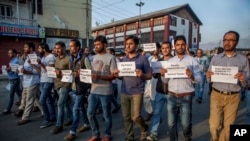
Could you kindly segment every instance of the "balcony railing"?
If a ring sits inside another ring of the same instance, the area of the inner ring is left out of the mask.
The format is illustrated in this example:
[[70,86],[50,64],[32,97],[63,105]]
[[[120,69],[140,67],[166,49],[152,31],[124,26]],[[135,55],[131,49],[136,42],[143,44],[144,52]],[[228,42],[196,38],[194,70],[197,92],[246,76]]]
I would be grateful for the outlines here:
[[19,20],[18,22],[18,18],[15,17],[5,16],[0,15],[0,23],[13,24],[25,25],[30,26],[38,26],[37,21],[32,19],[19,19]]

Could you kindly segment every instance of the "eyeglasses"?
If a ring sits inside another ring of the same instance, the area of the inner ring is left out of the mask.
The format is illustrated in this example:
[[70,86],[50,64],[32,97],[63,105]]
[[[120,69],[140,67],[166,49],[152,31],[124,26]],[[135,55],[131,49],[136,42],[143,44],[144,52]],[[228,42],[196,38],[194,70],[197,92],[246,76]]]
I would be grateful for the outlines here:
[[231,39],[223,39],[223,42],[235,42],[237,40]]

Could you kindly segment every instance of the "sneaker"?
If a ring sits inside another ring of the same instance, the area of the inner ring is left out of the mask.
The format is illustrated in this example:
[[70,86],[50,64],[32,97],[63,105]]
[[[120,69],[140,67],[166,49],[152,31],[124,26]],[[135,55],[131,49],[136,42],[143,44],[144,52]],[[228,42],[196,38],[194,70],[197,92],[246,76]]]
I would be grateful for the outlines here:
[[141,132],[140,139],[142,141],[146,140],[147,134],[147,132]]
[[64,126],[68,126],[72,125],[73,121],[67,121],[64,125]]
[[158,140],[157,135],[151,133],[148,137],[147,135],[147,139],[146,137],[147,141],[157,141]]
[[86,125],[84,125],[78,129],[77,132],[80,132],[78,133],[83,132],[91,129],[90,128],[90,127]]
[[19,117],[21,117],[23,113],[23,112],[24,111],[19,109],[18,111],[14,113],[14,116]]
[[75,139],[76,137],[76,135],[75,134],[71,134],[69,133],[68,135],[64,137],[65,140],[69,140],[70,141]]
[[63,127],[61,126],[56,126],[53,130],[49,131],[54,134],[55,134],[59,133],[63,131]]
[[19,120],[17,123],[17,125],[22,125],[27,123],[31,121],[29,120]]
[[11,112],[5,109],[1,114],[3,115],[7,115],[11,113]]
[[113,114],[118,112],[120,110],[121,106],[119,104],[118,107],[115,108],[112,112]]
[[107,135],[103,137],[101,141],[111,141],[113,139],[109,136]]
[[88,138],[88,141],[101,141],[101,138],[96,136],[92,136],[89,140]]
[[45,128],[50,126],[51,124],[52,126],[52,122],[50,121],[44,121],[42,125],[41,124],[40,128]]

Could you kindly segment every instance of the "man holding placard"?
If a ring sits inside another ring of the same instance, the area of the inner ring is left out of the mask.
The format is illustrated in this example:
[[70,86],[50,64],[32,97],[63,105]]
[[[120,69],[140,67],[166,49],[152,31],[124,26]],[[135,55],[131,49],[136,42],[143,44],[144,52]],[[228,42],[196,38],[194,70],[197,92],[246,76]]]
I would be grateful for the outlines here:
[[[28,123],[31,120],[29,119],[35,102],[36,102],[39,108],[41,108],[40,104],[39,104],[37,96],[40,92],[39,93],[40,75],[40,66],[36,63],[32,64],[32,63],[29,57],[27,57],[24,63],[23,67],[21,71],[23,74],[23,91],[22,96],[26,98],[24,100],[25,106],[21,121],[20,119],[17,124],[20,125]],[[24,44],[24,51],[25,53],[33,56],[37,56],[35,52],[35,44],[32,42],[28,42]]]
[[[236,52],[236,47],[238,43],[239,39],[239,34],[234,31],[230,31],[225,33],[223,38],[224,52],[217,55],[212,58],[209,68],[207,72],[207,78],[213,82],[213,89],[210,98],[210,116],[209,121],[210,127],[210,131],[213,141],[229,141],[230,131],[230,125],[234,124],[235,120],[237,116],[237,112],[240,101],[240,93],[241,87],[245,87],[247,84],[246,80],[249,76],[249,66],[248,61],[246,57]],[[221,120],[223,120],[223,127],[220,132],[218,130],[221,125]]]
[[6,68],[8,75],[10,87],[9,94],[9,100],[8,104],[6,108],[2,113],[2,115],[6,115],[11,113],[11,109],[13,105],[14,99],[14,97],[15,91],[17,95],[20,102],[21,96],[21,90],[19,86],[20,80],[20,78],[17,72],[18,66],[18,58],[16,56],[17,51],[14,49],[10,49],[8,52],[8,54],[10,61]]
[[41,59],[37,59],[37,63],[41,66],[41,72],[40,85],[40,89],[41,93],[39,101],[41,105],[44,115],[44,120],[40,128],[45,128],[49,126],[54,122],[56,121],[56,114],[54,104],[51,93],[52,89],[54,85],[54,79],[49,76],[48,76],[46,67],[54,67],[55,61],[56,59],[53,54],[50,53],[49,47],[47,44],[43,43],[42,43],[38,45],[38,52],[42,58]]
[[145,82],[146,80],[150,80],[152,77],[152,71],[149,62],[146,57],[136,52],[137,48],[138,48],[139,40],[136,36],[128,36],[126,39],[126,45],[125,50],[126,48],[127,55],[122,59],[120,67],[118,65],[118,71],[117,69],[114,73],[115,75],[119,75],[120,79],[122,79],[121,97],[121,101],[122,113],[124,122],[126,137],[126,141],[133,141],[134,139],[133,126],[133,122],[134,122],[139,126],[141,134],[140,139],[141,140],[145,140],[147,135],[148,126],[146,125],[144,120],[142,116],[141,117],[141,112],[143,101],[143,97],[145,86]]
[[105,134],[102,139],[102,141],[111,141],[112,139],[111,133],[112,125],[111,105],[111,101],[113,96],[112,87],[112,80],[116,78],[113,74],[114,70],[117,69],[116,61],[114,56],[106,52],[107,44],[108,44],[107,40],[105,36],[100,35],[95,38],[94,43],[94,47],[96,54],[93,59],[92,66],[92,83],[89,97],[88,102],[88,106],[87,113],[90,124],[92,131],[92,137],[87,141],[99,141],[100,139],[100,132],[98,123],[95,115],[98,104],[101,103],[101,104],[103,111],[103,115],[105,122]]
[[186,47],[186,40],[184,36],[176,36],[174,40],[174,44],[176,52],[176,56],[175,56],[168,60],[167,68],[162,68],[160,72],[162,76],[162,81],[166,83],[168,82],[167,108],[168,116],[169,135],[170,141],[174,141],[178,140],[177,122],[178,122],[180,118],[184,136],[186,141],[191,141],[192,133],[192,98],[195,90],[193,84],[201,81],[201,77],[198,65],[198,62],[194,58],[190,56],[185,53]]
[[66,46],[64,42],[60,41],[59,41],[55,43],[55,48],[57,55],[57,57],[55,63],[56,74],[57,78],[54,80],[55,84],[55,89],[56,87],[59,96],[57,104],[57,114],[56,125],[54,129],[50,131],[52,132],[50,133],[56,134],[63,131],[64,113],[64,108],[66,105],[66,110],[68,118],[68,121],[72,123],[73,118],[72,115],[72,111],[70,106],[67,100],[69,89],[70,91],[70,87],[71,83],[69,82],[63,82],[61,81],[63,77],[63,71],[71,71],[70,68],[70,60],[69,56],[66,55]]
[[76,137],[76,133],[78,126],[80,118],[80,109],[82,112],[82,116],[84,124],[80,129],[82,129],[79,131],[85,131],[90,129],[89,122],[87,116],[86,110],[83,103],[83,99],[86,94],[87,94],[87,90],[90,88],[90,84],[85,83],[80,81],[80,70],[83,69],[91,69],[91,65],[89,60],[88,57],[82,54],[80,48],[81,50],[81,44],[77,39],[73,39],[69,41],[70,55],[70,68],[72,71],[73,77],[73,81],[71,87],[71,93],[73,97],[74,101],[73,110],[73,122],[71,126],[70,131],[68,135],[64,137],[64,139],[69,140],[74,140]]

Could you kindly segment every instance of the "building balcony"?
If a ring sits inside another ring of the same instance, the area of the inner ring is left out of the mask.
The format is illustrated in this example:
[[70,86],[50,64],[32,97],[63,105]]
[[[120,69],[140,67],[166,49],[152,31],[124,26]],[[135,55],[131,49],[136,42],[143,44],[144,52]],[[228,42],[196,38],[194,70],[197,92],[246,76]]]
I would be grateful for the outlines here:
[[17,20],[19,19],[15,17],[5,16],[0,15],[0,24],[10,24],[21,25],[34,26],[38,26],[37,21],[32,19],[21,19]]

